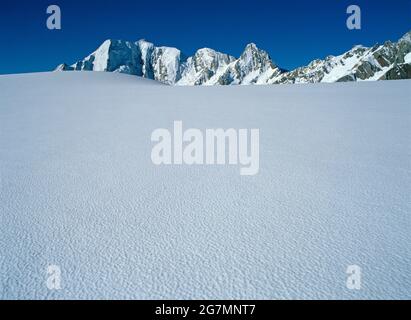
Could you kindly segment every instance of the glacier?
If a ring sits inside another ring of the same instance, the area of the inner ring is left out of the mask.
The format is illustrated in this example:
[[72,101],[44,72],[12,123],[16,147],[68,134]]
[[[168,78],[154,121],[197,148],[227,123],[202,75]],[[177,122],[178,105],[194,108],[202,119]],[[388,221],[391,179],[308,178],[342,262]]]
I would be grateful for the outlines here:
[[[411,161],[411,84],[410,80],[270,86],[169,86],[156,81],[126,74],[102,72],[55,72],[48,73],[0,76],[0,202],[0,299],[411,299]],[[258,175],[247,177],[238,175],[237,168],[226,166],[155,166],[150,159],[152,147],[150,136],[155,128],[169,128],[177,118],[192,128],[260,128],[260,171]],[[362,269],[362,290],[349,290],[346,286],[348,265],[359,265]],[[61,267],[61,290],[49,290],[46,285],[48,265]],[[176,60],[160,60],[161,68],[173,65]],[[123,67],[137,70],[138,66],[130,61]],[[232,64],[231,57],[224,57],[226,65]],[[145,74],[156,71],[147,67]],[[178,74],[168,73],[168,80]],[[146,53],[154,49],[147,44]],[[212,59],[203,62],[213,65]]]

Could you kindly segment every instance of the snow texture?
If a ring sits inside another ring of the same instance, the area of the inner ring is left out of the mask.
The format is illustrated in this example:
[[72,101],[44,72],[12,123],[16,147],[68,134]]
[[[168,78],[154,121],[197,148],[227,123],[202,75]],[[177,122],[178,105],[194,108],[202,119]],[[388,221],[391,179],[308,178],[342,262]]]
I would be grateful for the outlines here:
[[[154,81],[117,73],[63,72],[53,73],[0,76],[0,169],[1,174],[0,241],[0,299],[215,299],[393,299],[411,299],[411,294],[411,148],[411,84],[409,80],[308,85],[184,87],[162,85]],[[237,166],[154,166],[150,160],[152,131],[158,128],[172,128],[173,120],[182,120],[185,128],[260,128],[260,173],[256,176],[239,176]],[[346,269],[350,264],[362,267],[362,289],[357,291],[346,289]],[[47,265],[59,265],[62,272],[62,290],[52,291],[46,287]]]

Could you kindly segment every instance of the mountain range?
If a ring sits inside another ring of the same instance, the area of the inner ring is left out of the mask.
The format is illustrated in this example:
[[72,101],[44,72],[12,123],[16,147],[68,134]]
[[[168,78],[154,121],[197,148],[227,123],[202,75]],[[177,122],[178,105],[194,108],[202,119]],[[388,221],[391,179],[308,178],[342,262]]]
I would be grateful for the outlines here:
[[411,30],[396,42],[389,41],[369,47],[358,45],[338,56],[328,56],[324,59],[317,59],[302,67],[289,71],[282,68],[275,63],[267,52],[258,48],[254,43],[248,44],[239,58],[234,57],[208,48],[199,49],[193,56],[187,57],[179,49],[171,47],[158,47],[148,41],[140,40],[136,42],[120,40],[107,40],[95,51],[83,59],[71,65],[65,63],[58,66],[56,71],[101,71],[125,73],[159,81],[171,85],[235,85],[308,83],[331,82],[366,81],[401,79],[411,79]]

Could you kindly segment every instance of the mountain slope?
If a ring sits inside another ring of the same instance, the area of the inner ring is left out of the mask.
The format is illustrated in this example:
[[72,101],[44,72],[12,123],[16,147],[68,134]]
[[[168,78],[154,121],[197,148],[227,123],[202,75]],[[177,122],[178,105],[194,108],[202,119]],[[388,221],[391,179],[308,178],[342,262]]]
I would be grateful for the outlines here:
[[342,55],[336,56],[330,56],[323,60],[316,60],[312,62],[306,67],[302,67],[269,80],[269,83],[301,83],[334,82],[356,81],[369,80],[402,79],[407,79],[411,78],[410,69],[411,71],[411,61],[405,59],[407,55],[411,53],[411,32],[407,32],[396,44],[389,41],[382,45],[376,45],[371,48],[361,46],[357,46]]
[[338,56],[328,56],[323,60],[317,59],[307,65],[288,72],[279,67],[273,62],[268,53],[260,49],[253,43],[247,45],[241,56],[237,59],[231,56],[208,48],[200,49],[192,57],[186,57],[179,49],[170,47],[157,47],[153,44],[144,40],[133,42],[117,40],[107,40],[94,52],[85,58],[70,66],[66,64],[59,65],[56,70],[62,71],[75,70],[120,72],[144,77],[173,85],[203,85],[266,84],[305,83],[390,80],[395,79],[411,79],[411,30],[397,42],[388,41],[382,45],[376,45],[370,48],[362,46],[355,46],[350,50]]

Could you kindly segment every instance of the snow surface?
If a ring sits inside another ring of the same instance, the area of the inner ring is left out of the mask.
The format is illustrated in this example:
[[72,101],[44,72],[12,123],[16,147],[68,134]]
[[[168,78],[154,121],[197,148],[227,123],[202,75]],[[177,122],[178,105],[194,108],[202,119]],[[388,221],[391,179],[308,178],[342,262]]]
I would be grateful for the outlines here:
[[[107,73],[68,72],[4,76],[0,76],[0,169],[1,174],[0,255],[0,299],[29,298],[41,299],[98,298],[182,299],[187,298],[256,299],[297,298],[374,299],[411,299],[411,161],[411,84],[410,80],[398,81],[304,85],[216,87],[173,87],[127,75]],[[239,176],[237,166],[154,166],[151,161],[151,132],[158,128],[172,128],[173,120],[182,120],[185,128],[260,128],[260,174],[252,177]],[[49,291],[46,286],[46,267],[52,264],[60,266],[62,271],[62,290]],[[346,289],[346,268],[354,264],[362,267],[362,290],[354,291]]]

